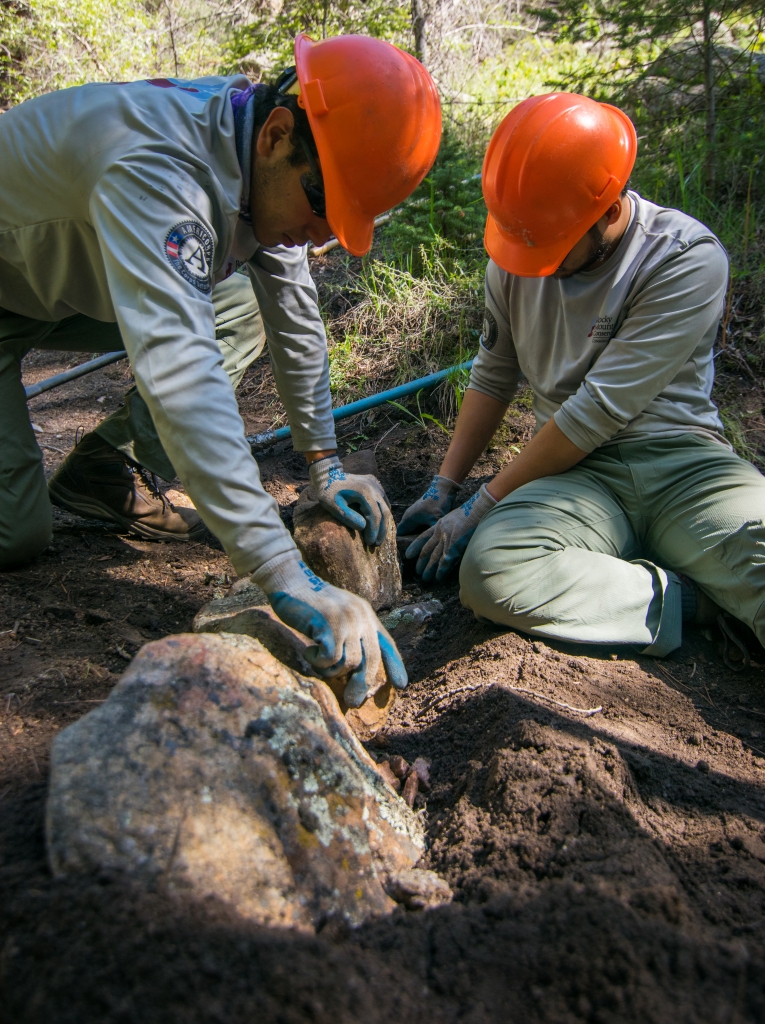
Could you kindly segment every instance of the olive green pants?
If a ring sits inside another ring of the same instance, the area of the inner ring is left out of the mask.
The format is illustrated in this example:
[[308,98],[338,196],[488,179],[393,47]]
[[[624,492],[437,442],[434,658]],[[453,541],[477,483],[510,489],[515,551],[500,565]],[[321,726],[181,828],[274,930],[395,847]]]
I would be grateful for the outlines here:
[[[32,348],[96,353],[118,350],[124,347],[117,325],[77,315],[55,322],[39,321],[0,310],[0,570],[22,564],[39,554],[51,540],[52,517],[41,454],[29,418],[21,377],[21,360]],[[223,366],[236,389],[248,365],[261,354],[266,340],[261,317],[249,278],[235,273],[213,289],[217,340],[223,356]],[[134,387],[127,392],[124,405],[95,428],[105,440],[165,480],[172,480],[176,472],[163,448],[145,403]]]
[[480,618],[539,636],[596,644],[639,644],[645,653],[663,656],[681,645],[681,584],[672,570],[686,574],[723,609],[748,625],[765,644],[765,478],[750,464],[716,442],[687,433],[678,437],[613,445],[595,451],[566,473],[533,481],[504,498],[482,519],[465,553],[460,572],[460,600]]

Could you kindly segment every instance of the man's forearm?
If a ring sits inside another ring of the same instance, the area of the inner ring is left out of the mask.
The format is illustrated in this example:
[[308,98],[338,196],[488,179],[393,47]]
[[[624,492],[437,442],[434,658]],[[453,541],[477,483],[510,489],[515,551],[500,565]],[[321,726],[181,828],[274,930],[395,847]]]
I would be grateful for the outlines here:
[[581,461],[588,453],[574,445],[551,418],[523,449],[516,459],[501,470],[487,486],[490,495],[498,501],[526,483],[545,476],[557,475],[568,470]]
[[470,471],[495,434],[508,407],[508,405],[469,387],[465,392],[461,408],[455,426],[453,438],[439,471],[440,475],[461,483]]

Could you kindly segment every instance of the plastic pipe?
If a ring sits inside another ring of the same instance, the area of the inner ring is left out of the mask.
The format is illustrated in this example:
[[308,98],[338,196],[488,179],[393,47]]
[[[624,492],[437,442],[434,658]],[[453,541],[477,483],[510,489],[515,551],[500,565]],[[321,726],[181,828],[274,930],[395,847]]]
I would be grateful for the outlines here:
[[98,369],[126,358],[128,354],[124,351],[108,353],[30,386],[24,388],[26,398],[29,399],[67,382],[78,378]]
[[[312,247],[309,251],[309,255],[316,257],[323,255],[340,245],[339,240],[333,236],[323,245],[319,247]],[[374,227],[378,227],[390,220],[395,210],[380,216],[374,220]]]
[[[331,411],[335,421],[356,415],[376,407],[408,396],[438,383],[452,373],[462,370],[469,370],[473,363],[472,359],[467,361],[377,394],[352,402]],[[292,429],[288,426],[274,430],[247,436],[246,439],[253,450],[263,448],[290,437]]]

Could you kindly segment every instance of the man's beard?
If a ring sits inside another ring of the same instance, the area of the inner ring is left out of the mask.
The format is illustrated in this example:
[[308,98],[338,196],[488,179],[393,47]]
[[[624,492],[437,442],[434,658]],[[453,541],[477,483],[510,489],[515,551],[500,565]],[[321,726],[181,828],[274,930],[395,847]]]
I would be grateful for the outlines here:
[[586,271],[590,269],[608,256],[612,248],[610,244],[605,241],[604,235],[596,224],[588,231],[586,237],[591,241],[591,249],[590,254],[580,266],[570,270],[565,268],[565,259],[554,276],[564,279]]
[[594,243],[595,248],[592,254],[585,263],[576,270],[576,273],[581,273],[587,271],[602,260],[609,254],[611,247],[610,243],[606,242],[604,235],[600,230],[596,224],[587,233]]

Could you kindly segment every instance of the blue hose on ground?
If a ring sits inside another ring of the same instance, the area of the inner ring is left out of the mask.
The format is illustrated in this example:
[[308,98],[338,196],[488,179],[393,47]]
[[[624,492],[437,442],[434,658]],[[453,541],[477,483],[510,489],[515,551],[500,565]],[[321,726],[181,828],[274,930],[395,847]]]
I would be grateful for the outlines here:
[[76,379],[98,369],[121,360],[127,358],[127,353],[124,350],[105,354],[61,373],[24,388],[26,398],[29,399],[69,381]]
[[[472,359],[467,361],[377,394],[369,396],[333,410],[332,414],[334,421],[353,416],[389,402],[393,402],[435,385],[453,373],[469,370],[473,363]],[[122,351],[106,354],[33,385],[25,387],[25,394],[28,399],[95,370],[126,358],[126,353]],[[248,436],[246,439],[253,450],[264,448],[287,438],[291,435],[291,428],[287,426],[274,430]]]
[[[435,385],[453,373],[470,369],[473,363],[472,359],[467,361],[377,394],[352,402],[333,410],[332,415],[335,421],[356,415],[378,406],[401,399]],[[289,426],[245,437],[253,450],[264,448],[290,437],[291,431]]]

